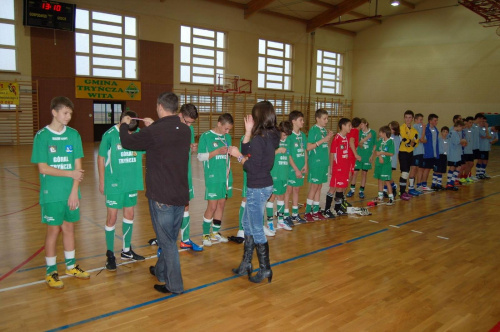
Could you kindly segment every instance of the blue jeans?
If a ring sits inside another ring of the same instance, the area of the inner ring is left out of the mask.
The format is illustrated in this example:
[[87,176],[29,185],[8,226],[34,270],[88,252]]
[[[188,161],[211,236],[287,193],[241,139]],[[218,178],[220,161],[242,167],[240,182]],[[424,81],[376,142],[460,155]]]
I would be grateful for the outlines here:
[[184,291],[180,265],[179,255],[176,243],[181,225],[184,211],[184,206],[174,206],[160,203],[150,199],[149,204],[150,213],[153,227],[157,237],[158,245],[162,250],[155,267],[155,275],[160,282],[165,282],[165,286],[173,293],[181,293]]
[[247,188],[247,200],[244,212],[242,218],[242,223],[245,235],[252,235],[255,243],[259,244],[266,243],[267,239],[264,233],[263,226],[265,205],[272,193],[273,186],[262,188]]

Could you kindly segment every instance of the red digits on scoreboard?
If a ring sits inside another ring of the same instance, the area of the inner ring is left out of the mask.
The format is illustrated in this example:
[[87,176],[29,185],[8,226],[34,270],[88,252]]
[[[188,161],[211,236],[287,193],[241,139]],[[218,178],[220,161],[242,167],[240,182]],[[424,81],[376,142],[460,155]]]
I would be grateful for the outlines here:
[[42,3],[42,9],[46,10],[50,10],[52,6],[51,5],[50,3]]
[[60,12],[61,10],[61,5],[54,5],[54,11]]

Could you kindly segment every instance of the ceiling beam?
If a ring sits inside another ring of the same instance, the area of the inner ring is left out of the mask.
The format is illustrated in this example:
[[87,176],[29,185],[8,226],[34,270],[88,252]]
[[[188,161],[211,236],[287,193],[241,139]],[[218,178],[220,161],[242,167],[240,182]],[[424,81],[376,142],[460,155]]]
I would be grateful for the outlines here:
[[414,4],[404,0],[400,0],[400,4],[403,6],[407,7],[411,9],[415,9],[415,5]]
[[[332,4],[319,0],[309,0],[310,3],[327,8],[332,8],[330,9],[336,8],[336,6]],[[364,18],[368,17],[368,16],[358,12],[354,11],[350,11],[346,14],[353,16],[357,18]],[[379,24],[383,23],[382,22],[382,20],[378,19],[370,19],[369,21]]]
[[244,11],[244,18],[246,19],[251,16],[251,15],[264,8],[268,5],[274,1],[275,0],[251,0],[247,5],[246,3],[246,7]]
[[228,0],[206,0],[206,1],[223,5],[229,7],[237,8],[245,10],[246,6],[245,4],[240,3]]
[[339,4],[334,7],[336,8],[331,8],[324,12],[314,17],[308,21],[306,31],[311,32],[323,25],[328,23],[334,19],[339,17],[360,6],[369,1],[370,0],[345,0]]

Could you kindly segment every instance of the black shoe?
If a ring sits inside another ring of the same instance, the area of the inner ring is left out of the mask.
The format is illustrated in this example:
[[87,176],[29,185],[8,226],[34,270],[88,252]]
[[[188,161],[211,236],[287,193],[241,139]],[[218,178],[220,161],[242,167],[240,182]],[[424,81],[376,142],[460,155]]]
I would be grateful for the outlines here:
[[346,210],[347,209],[344,209],[342,205],[341,206],[335,209],[336,215],[339,216],[344,216],[348,215],[348,214]]
[[159,284],[155,284],[154,287],[154,289],[161,293],[168,294],[166,293],[171,293],[171,291],[164,285]]
[[299,214],[295,215],[297,216],[293,216],[291,217],[292,221],[302,224],[307,223],[307,220],[302,218],[301,218]]
[[329,219],[333,219],[335,218],[335,214],[331,212],[331,210],[330,209],[322,211],[323,216],[324,216]]
[[155,266],[150,266],[149,269],[150,274],[153,276],[155,276]]
[[344,209],[347,209],[347,207],[352,207],[352,204],[351,204],[344,198],[342,202],[342,205]]
[[122,250],[121,254],[121,258],[126,259],[131,259],[137,261],[144,261],[145,259],[146,258],[142,256],[135,253],[132,249],[132,247],[130,247],[129,251],[125,252]]
[[271,283],[273,274],[271,269],[269,255],[269,246],[267,242],[262,244],[255,244],[257,255],[259,262],[259,270],[255,276],[248,277],[250,281],[255,283],[259,283],[266,278],[268,278],[268,283]]
[[116,271],[117,268],[116,263],[116,259],[113,252],[109,250],[107,250],[106,254],[107,258],[105,266],[108,271]]
[[290,216],[284,218],[284,222],[287,226],[292,227],[294,227],[294,223]]
[[253,269],[252,264],[252,258],[255,245],[253,236],[245,234],[244,247],[244,251],[242,260],[238,268],[232,269],[233,274],[242,275],[248,274],[248,276],[250,276]]
[[157,239],[155,238],[151,239],[148,241],[148,244],[152,246],[154,245],[158,245]]

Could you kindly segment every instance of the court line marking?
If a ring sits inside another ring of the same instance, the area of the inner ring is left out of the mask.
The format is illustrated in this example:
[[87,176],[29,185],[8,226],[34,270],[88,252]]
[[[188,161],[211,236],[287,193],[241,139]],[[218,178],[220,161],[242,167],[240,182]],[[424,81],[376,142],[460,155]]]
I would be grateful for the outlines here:
[[373,220],[368,220],[373,223],[377,223],[377,224],[380,222]]
[[448,240],[449,240],[449,238],[441,236],[437,236],[437,238]]
[[411,231],[416,233],[423,234],[423,232],[415,230],[411,230]]
[[391,225],[388,226],[395,228],[401,228],[399,226]]
[[[66,329],[108,317],[142,307],[169,299],[179,295],[177,294],[171,294],[171,295],[145,302],[121,309],[102,315],[93,317],[73,323],[55,328],[47,331],[57,331]],[[351,243],[361,239],[381,233],[389,230],[387,227],[378,231],[374,232],[349,240],[344,243],[341,242],[324,248],[288,259],[277,263],[271,264],[271,266],[276,266],[321,252],[340,246],[344,244]],[[411,221],[412,222],[424,219],[428,217],[454,209],[471,203],[480,200],[499,194],[500,192],[496,192],[480,198],[461,204],[421,217]],[[240,276],[237,275],[226,278],[210,283],[205,284],[185,291],[184,294],[189,293],[224,282],[232,280]],[[402,225],[410,223],[410,222],[406,222]]]
[[4,274],[0,277],[0,282],[6,278],[10,275],[18,270],[23,266],[33,259],[35,257],[41,252],[44,250],[44,246],[43,246],[40,248],[33,254],[24,261],[12,269],[8,272]]
[[490,332],[500,332],[500,321],[490,330],[488,331]]

